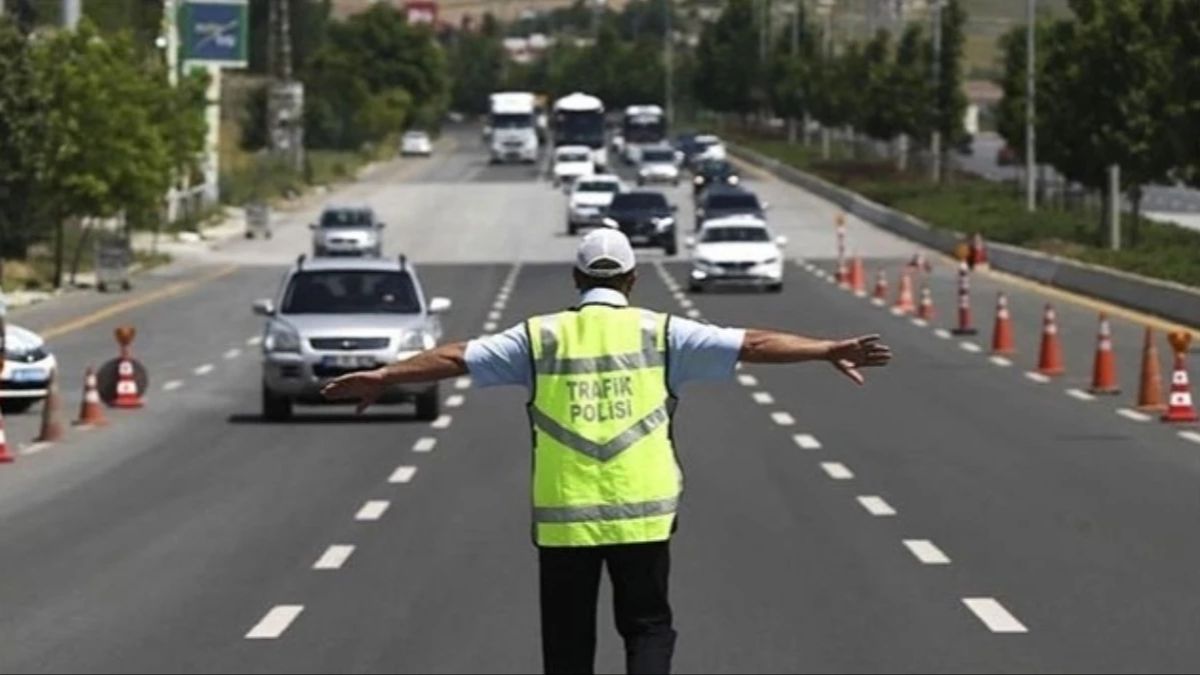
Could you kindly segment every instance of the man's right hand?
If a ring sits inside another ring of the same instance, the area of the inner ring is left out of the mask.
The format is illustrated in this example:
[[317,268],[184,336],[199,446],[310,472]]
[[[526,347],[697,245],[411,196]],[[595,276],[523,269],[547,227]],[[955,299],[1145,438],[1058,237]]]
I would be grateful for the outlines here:
[[827,358],[836,368],[859,385],[864,384],[865,379],[858,369],[862,367],[878,367],[887,365],[892,357],[891,349],[880,341],[881,336],[874,334],[836,342],[830,346]]
[[350,373],[336,378],[323,387],[321,393],[327,400],[357,400],[356,413],[362,413],[384,393],[386,386],[383,369]]

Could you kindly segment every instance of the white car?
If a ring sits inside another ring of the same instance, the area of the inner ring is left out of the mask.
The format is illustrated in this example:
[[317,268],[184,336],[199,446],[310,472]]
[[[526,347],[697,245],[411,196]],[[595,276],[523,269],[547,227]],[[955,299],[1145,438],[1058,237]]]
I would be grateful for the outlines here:
[[595,170],[593,160],[593,155],[591,149],[585,146],[560,146],[555,151],[552,170],[555,187],[565,184],[570,184],[582,177],[592,176]]
[[773,238],[764,220],[753,216],[733,216],[706,221],[697,236],[688,238],[688,245],[693,251],[689,287],[692,292],[701,292],[714,285],[733,285],[765,288],[772,293],[782,291],[784,267],[783,247],[788,243],[785,237]]
[[680,177],[677,154],[672,147],[644,147],[640,153],[638,169],[638,185],[644,185],[658,183],[668,183],[674,185],[678,185]]
[[718,136],[712,135],[701,135],[696,137],[695,142],[702,149],[695,157],[693,161],[697,162],[710,159],[715,160],[727,160],[727,149],[723,142]]
[[44,339],[32,331],[13,324],[7,324],[5,332],[6,346],[6,355],[0,377],[0,408],[5,412],[23,412],[47,396],[51,377],[57,368],[56,358],[47,350]]
[[408,131],[403,136],[401,142],[401,154],[405,156],[419,155],[428,157],[431,156],[433,151],[432,142],[428,134],[423,131]]
[[601,226],[614,195],[624,191],[624,185],[618,177],[608,174],[599,174],[577,180],[573,186],[568,199],[567,214],[567,233],[574,235],[580,228]]

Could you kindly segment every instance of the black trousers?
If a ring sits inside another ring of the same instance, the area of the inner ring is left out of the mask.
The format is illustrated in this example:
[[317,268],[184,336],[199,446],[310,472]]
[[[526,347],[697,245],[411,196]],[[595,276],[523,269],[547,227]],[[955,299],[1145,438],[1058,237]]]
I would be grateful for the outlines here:
[[614,610],[617,628],[625,643],[627,672],[631,674],[669,674],[676,639],[668,597],[668,581],[670,566],[669,542],[596,547],[539,548],[541,613],[544,668],[546,673],[593,674],[596,643],[596,619],[601,569],[607,566],[614,593]]

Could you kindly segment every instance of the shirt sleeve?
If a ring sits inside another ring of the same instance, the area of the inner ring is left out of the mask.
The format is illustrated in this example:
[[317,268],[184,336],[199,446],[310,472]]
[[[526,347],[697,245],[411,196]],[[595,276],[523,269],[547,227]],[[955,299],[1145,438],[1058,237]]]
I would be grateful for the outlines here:
[[532,376],[530,358],[531,349],[524,323],[521,323],[500,333],[470,340],[465,351],[465,362],[473,384],[482,387],[513,385],[532,387]]
[[734,375],[745,336],[745,330],[720,327],[683,318],[672,316],[669,323],[669,385],[675,393],[686,383],[695,381],[731,379]]

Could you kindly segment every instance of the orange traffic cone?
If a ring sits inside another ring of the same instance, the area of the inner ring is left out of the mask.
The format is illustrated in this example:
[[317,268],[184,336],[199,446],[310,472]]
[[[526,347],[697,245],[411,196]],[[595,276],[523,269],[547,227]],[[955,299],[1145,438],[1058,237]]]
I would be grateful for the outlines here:
[[141,397],[135,375],[135,371],[132,359],[122,358],[118,365],[118,380],[116,388],[116,397],[112,407],[130,409],[143,407],[144,403]]
[[1175,359],[1168,408],[1162,418],[1163,422],[1180,423],[1188,423],[1200,421],[1191,396],[1189,377],[1186,365],[1186,355],[1190,340],[1190,334],[1184,332],[1172,333],[1169,337],[1175,352]]
[[2,414],[0,414],[0,464],[13,463],[16,458],[9,452],[5,430],[3,418]]
[[35,442],[43,443],[56,442],[63,438],[63,429],[58,419],[60,406],[57,382],[57,371],[52,371],[47,396],[43,403],[43,407],[40,433]]
[[880,269],[877,274],[873,297],[873,303],[879,306],[885,305],[887,301],[888,285],[886,271]]
[[79,418],[73,423],[78,426],[102,426],[107,424],[103,411],[101,399],[99,394],[96,375],[92,368],[88,367],[85,376],[84,394]]
[[1000,292],[997,299],[997,306],[993,335],[992,354],[1007,356],[1016,352],[1012,326],[1006,293]]
[[1106,314],[1101,312],[1097,348],[1094,363],[1093,380],[1090,390],[1092,394],[1114,395],[1120,393],[1117,377],[1110,323]]
[[921,294],[921,298],[918,310],[918,317],[924,321],[931,322],[935,319],[936,314],[931,292],[929,286],[923,286]]
[[900,314],[911,314],[915,309],[913,293],[912,278],[908,272],[904,272],[901,277],[901,281],[898,295],[893,306],[893,312]]
[[969,280],[969,268],[964,262],[960,267],[958,281],[958,325],[952,332],[956,335],[964,336],[975,335],[979,332],[973,324],[970,299]]
[[1063,374],[1065,370],[1062,353],[1061,344],[1058,333],[1055,309],[1048,303],[1045,308],[1043,334],[1038,369],[1041,374],[1048,376],[1055,376]]
[[1164,389],[1161,376],[1160,365],[1153,328],[1145,327],[1143,353],[1137,409],[1148,412],[1163,412],[1166,408],[1162,395]]
[[975,233],[972,240],[971,248],[972,268],[987,269],[989,265],[985,242],[980,233]]
[[856,255],[853,260],[850,272],[850,288],[856,295],[865,296],[865,286],[866,282],[864,266],[861,256]]

